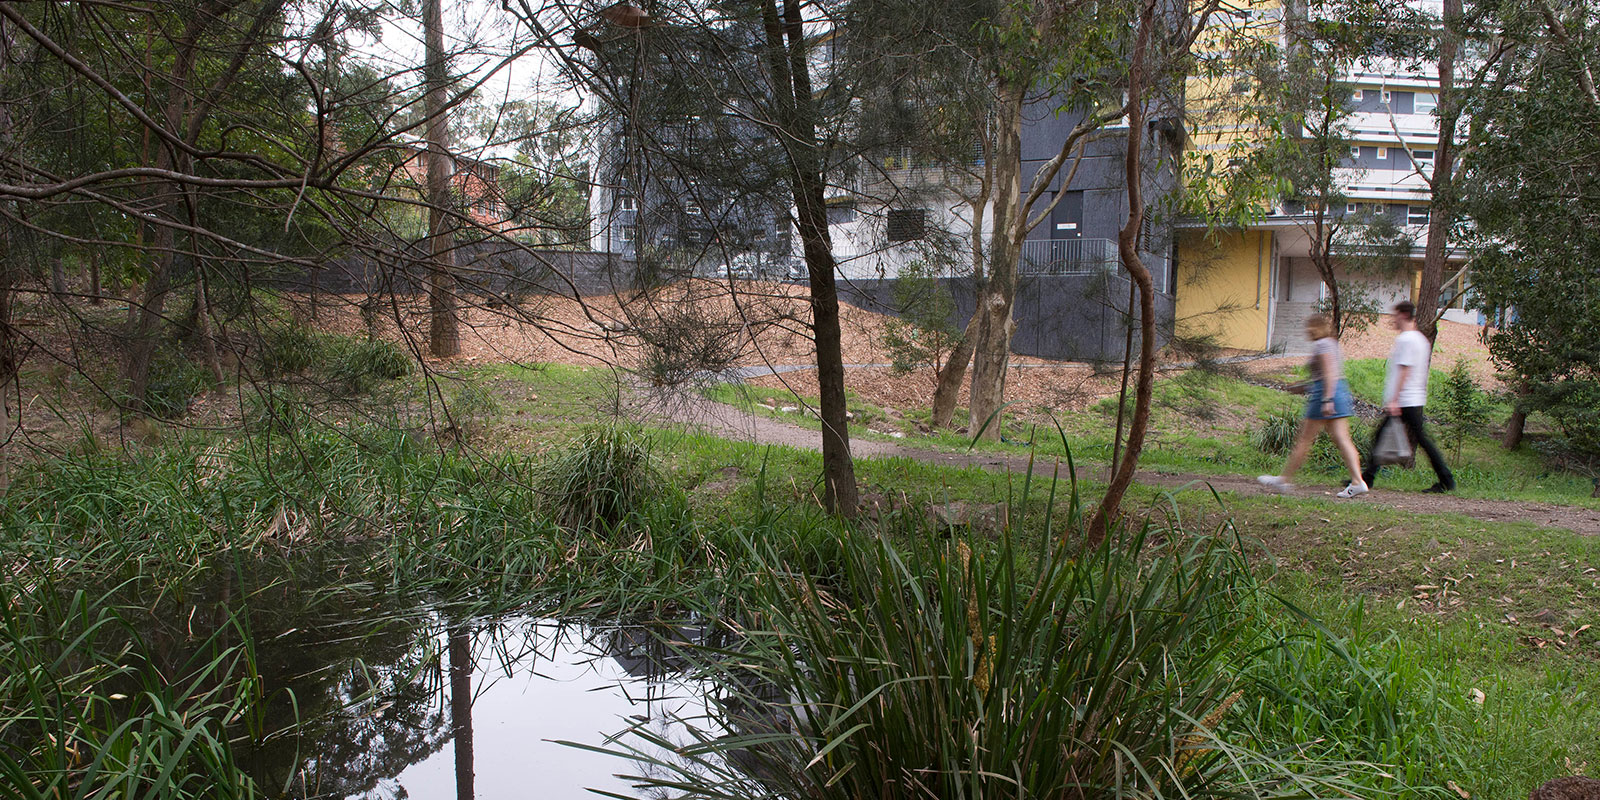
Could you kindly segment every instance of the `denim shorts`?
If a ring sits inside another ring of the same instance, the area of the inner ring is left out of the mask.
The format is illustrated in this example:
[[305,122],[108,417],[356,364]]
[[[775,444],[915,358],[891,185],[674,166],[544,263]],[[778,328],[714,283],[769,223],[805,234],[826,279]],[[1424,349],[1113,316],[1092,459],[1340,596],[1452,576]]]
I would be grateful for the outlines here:
[[1323,420],[1349,417],[1353,415],[1353,398],[1346,380],[1342,379],[1337,382],[1333,397],[1333,413],[1323,414],[1323,381],[1319,380],[1311,382],[1307,396],[1306,418],[1312,420]]

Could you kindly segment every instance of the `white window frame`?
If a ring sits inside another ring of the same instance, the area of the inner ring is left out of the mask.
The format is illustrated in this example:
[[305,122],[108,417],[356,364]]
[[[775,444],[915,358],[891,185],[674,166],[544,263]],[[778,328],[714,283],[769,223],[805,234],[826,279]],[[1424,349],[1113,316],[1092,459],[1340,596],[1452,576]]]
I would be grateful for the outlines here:
[[637,198],[633,195],[629,193],[621,193],[618,198],[618,206],[620,211],[637,211]]
[[1359,209],[1359,204],[1355,203],[1347,203],[1346,213],[1351,214],[1358,213]]
[[[1437,107],[1437,95],[1432,92],[1415,92],[1413,96],[1413,114],[1431,114]],[[1427,98],[1425,102],[1422,98]]]
[[687,215],[694,216],[699,216],[703,215],[703,209],[697,200],[685,200],[684,210]]
[[[1431,171],[1434,164],[1435,151],[1431,150],[1413,151],[1412,155],[1414,164],[1417,169]],[[1426,152],[1426,156],[1420,155]]]
[[[1407,205],[1407,225],[1424,225],[1428,224],[1431,218],[1430,206],[1411,206]],[[1417,218],[1417,209],[1421,210],[1421,217],[1420,222]]]
[[1351,159],[1359,159],[1361,154],[1361,150],[1360,146],[1353,145],[1350,149],[1351,151]]
[[1387,155],[1388,148],[1382,146],[1376,147],[1376,158],[1379,160],[1387,160],[1388,156]]
[[1386,89],[1382,91],[1382,104],[1386,106],[1390,104],[1392,99],[1392,92]]
[[1352,99],[1356,102],[1362,102],[1364,99],[1364,90],[1359,88],[1353,90]]
[[622,243],[626,244],[635,242],[637,238],[637,225],[631,224],[620,225],[619,237]]

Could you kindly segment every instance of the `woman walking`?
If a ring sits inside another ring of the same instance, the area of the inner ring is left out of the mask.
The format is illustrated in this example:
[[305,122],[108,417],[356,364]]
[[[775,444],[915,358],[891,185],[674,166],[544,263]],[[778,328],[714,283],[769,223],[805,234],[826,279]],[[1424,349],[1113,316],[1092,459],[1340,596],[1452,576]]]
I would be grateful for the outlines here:
[[1337,340],[1333,338],[1331,322],[1324,314],[1314,314],[1306,321],[1306,333],[1313,343],[1313,353],[1308,365],[1312,374],[1308,386],[1305,416],[1296,441],[1281,475],[1259,475],[1258,482],[1272,490],[1282,493],[1293,489],[1291,481],[1305,460],[1317,438],[1324,430],[1328,431],[1343,457],[1351,477],[1350,483],[1335,496],[1342,498],[1350,498],[1366,493],[1369,489],[1362,476],[1358,452],[1350,432],[1348,421],[1353,412],[1352,395],[1343,374],[1344,357]]

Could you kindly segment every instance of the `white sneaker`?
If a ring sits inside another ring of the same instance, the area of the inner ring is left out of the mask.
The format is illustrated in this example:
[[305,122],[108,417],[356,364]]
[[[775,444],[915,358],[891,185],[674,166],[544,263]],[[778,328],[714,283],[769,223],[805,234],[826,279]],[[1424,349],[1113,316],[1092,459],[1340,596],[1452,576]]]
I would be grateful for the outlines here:
[[1287,493],[1293,489],[1293,485],[1284,480],[1282,477],[1274,475],[1262,475],[1257,477],[1257,482],[1271,491],[1281,494]]
[[1335,495],[1338,498],[1342,498],[1346,499],[1353,498],[1368,492],[1369,488],[1365,483],[1360,484],[1351,483]]

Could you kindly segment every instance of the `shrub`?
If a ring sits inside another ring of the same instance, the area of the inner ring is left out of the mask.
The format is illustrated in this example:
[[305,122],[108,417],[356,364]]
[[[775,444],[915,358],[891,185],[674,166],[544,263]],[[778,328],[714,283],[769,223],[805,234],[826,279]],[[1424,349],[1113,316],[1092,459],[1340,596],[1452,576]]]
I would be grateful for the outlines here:
[[1583,377],[1538,386],[1535,396],[1536,402],[1555,422],[1559,432],[1550,444],[1560,460],[1595,477],[1594,495],[1600,497],[1600,379]]
[[269,328],[262,337],[261,363],[263,371],[270,377],[299,373],[320,362],[326,355],[326,348],[321,340],[305,326],[286,325]]
[[1443,418],[1446,432],[1459,460],[1463,443],[1469,432],[1482,429],[1489,421],[1490,401],[1486,394],[1481,391],[1472,377],[1466,359],[1458,357],[1450,370],[1435,392],[1435,407]]
[[738,315],[705,303],[685,303],[664,308],[645,319],[635,320],[632,326],[642,345],[640,373],[648,384],[655,387],[679,387],[717,376],[737,364],[746,347],[748,331],[745,320]]
[[150,375],[144,398],[136,403],[136,407],[153,416],[164,419],[176,419],[184,415],[193,399],[204,392],[211,385],[211,375],[202,367],[190,361],[175,350],[164,349],[157,352],[150,367]]
[[896,279],[894,287],[894,300],[901,317],[887,321],[882,342],[891,359],[893,372],[904,375],[925,367],[931,369],[936,383],[948,355],[961,341],[963,333],[952,321],[956,312],[954,300],[948,288],[941,284],[939,277],[943,272],[939,263],[919,259],[907,266]]
[[[1250,433],[1251,445],[1264,454],[1286,457],[1292,448],[1298,436],[1303,417],[1301,412],[1285,410],[1274,414],[1266,419]],[[1317,469],[1339,472],[1345,469],[1343,458],[1330,435],[1321,435],[1314,444],[1307,458],[1307,465]],[[1370,442],[1370,428],[1367,422],[1357,417],[1349,417],[1348,424],[1352,437],[1363,464],[1369,458]]]
[[329,359],[329,376],[336,391],[352,395],[366,392],[382,381],[400,378],[410,374],[413,362],[406,352],[393,343],[378,339],[345,339],[332,348]]
[[499,414],[501,410],[500,403],[488,387],[472,381],[462,381],[451,391],[447,406],[452,431],[459,437],[467,437],[480,432],[487,422]]
[[613,530],[648,499],[661,493],[665,486],[664,478],[653,456],[651,438],[637,428],[620,425],[608,425],[592,428],[578,436],[546,463],[537,487],[555,520],[565,528],[599,533]]

